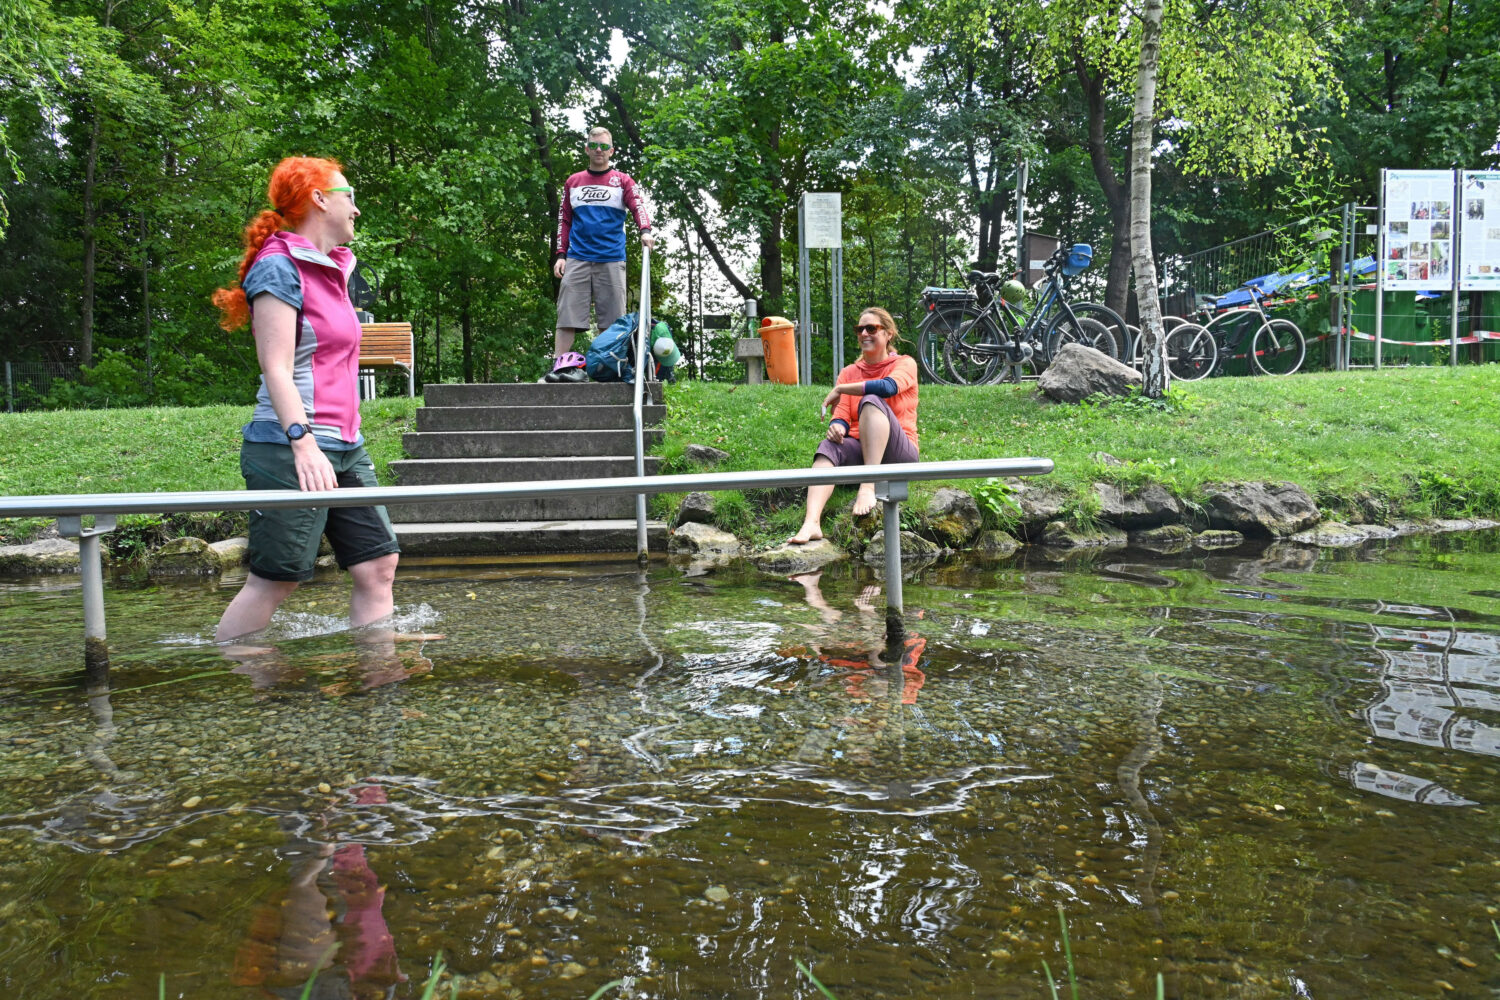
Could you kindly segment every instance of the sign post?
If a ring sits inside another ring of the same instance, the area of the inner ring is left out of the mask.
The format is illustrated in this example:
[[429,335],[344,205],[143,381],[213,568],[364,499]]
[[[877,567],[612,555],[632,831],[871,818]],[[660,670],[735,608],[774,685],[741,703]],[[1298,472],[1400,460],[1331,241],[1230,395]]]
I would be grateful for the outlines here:
[[804,192],[799,199],[798,214],[799,257],[798,264],[798,320],[799,382],[807,385],[812,383],[811,332],[810,249],[827,249],[831,250],[831,286],[832,314],[831,318],[832,356],[835,375],[843,366],[843,334],[842,319],[843,301],[841,193]]
[[1383,296],[1385,291],[1450,291],[1453,297],[1450,325],[1450,364],[1457,364],[1457,314],[1458,270],[1454,263],[1458,220],[1455,209],[1459,187],[1455,170],[1400,170],[1382,169],[1379,245],[1380,249],[1377,276],[1375,366],[1381,368],[1383,331]]

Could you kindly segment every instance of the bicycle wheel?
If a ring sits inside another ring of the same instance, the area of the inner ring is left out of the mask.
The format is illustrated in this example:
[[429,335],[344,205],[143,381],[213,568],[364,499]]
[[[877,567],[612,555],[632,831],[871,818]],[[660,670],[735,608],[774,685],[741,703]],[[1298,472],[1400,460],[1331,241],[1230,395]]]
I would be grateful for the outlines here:
[[1305,340],[1299,328],[1291,321],[1279,318],[1267,321],[1256,332],[1251,342],[1251,359],[1255,369],[1263,374],[1284,376],[1296,372],[1301,366],[1305,357]]
[[932,381],[942,384],[955,384],[947,374],[943,359],[943,345],[948,338],[973,325],[979,316],[978,308],[957,303],[941,306],[932,313],[921,328],[917,339],[916,354],[922,372]]
[[1197,324],[1183,322],[1176,325],[1166,335],[1167,366],[1172,378],[1182,381],[1196,381],[1207,377],[1212,373],[1218,362],[1218,352],[1217,343],[1211,332]]
[[1007,340],[994,322],[994,317],[987,315],[956,329],[944,339],[942,347],[943,364],[947,383],[958,385],[981,385],[999,377],[1005,359]]
[[1113,334],[1105,324],[1095,319],[1079,316],[1076,321],[1070,320],[1066,313],[1060,313],[1051,321],[1043,338],[1043,351],[1045,362],[1050,364],[1064,345],[1072,342],[1096,349],[1110,357],[1118,359],[1118,349]]
[[1129,357],[1126,352],[1131,340],[1129,324],[1119,314],[1107,306],[1092,302],[1075,302],[1070,306],[1077,317],[1094,319],[1103,324],[1110,332],[1114,339],[1115,349],[1111,356],[1120,359]]

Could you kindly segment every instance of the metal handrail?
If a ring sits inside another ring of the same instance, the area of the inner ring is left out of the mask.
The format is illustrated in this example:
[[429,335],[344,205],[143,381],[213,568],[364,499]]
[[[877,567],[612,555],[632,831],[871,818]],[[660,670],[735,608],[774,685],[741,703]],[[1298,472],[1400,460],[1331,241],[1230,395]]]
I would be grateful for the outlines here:
[[892,464],[875,467],[856,466],[546,481],[412,486],[362,487],[310,493],[288,490],[255,490],[134,493],[70,494],[0,497],[0,517],[60,517],[99,514],[132,514],[312,507],[340,507],[459,500],[508,500],[580,495],[624,495],[807,486],[821,484],[850,485],[865,482],[899,482],[1042,475],[1052,472],[1052,460],[1031,457]]
[[[642,246],[642,274],[635,356],[636,362],[633,389],[634,451],[636,478],[645,478],[643,403],[644,383],[649,379],[654,380],[654,358],[649,345],[650,307],[650,248]],[[637,559],[644,560],[648,557],[646,497],[645,493],[637,493],[635,501],[637,529]]]
[[[290,490],[255,490],[25,496],[0,496],[0,517],[56,517],[61,534],[79,539],[84,613],[86,662],[104,656],[105,625],[99,536],[114,529],[115,515],[280,508],[339,507],[459,500],[525,499],[579,495],[637,495],[639,524],[647,494],[875,482],[883,511],[888,635],[901,634],[903,609],[899,507],[908,495],[908,482],[1049,474],[1054,469],[1051,459],[1029,457],[842,467],[812,467],[796,469],[526,482],[390,487],[360,487],[310,493]],[[95,526],[83,527],[83,516],[96,516]]]

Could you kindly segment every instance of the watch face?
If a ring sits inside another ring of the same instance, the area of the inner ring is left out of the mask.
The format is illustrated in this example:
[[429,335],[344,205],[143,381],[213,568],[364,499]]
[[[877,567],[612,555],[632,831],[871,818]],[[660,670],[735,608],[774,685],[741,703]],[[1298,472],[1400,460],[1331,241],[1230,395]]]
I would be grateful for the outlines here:
[[308,424],[303,423],[295,423],[287,429],[286,433],[289,440],[298,440],[305,436],[309,430]]

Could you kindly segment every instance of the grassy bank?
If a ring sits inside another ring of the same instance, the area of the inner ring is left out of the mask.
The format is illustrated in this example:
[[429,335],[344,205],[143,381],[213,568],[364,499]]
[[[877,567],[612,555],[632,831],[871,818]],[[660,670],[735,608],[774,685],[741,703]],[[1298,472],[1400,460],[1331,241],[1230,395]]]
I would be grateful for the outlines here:
[[[1199,499],[1207,482],[1272,478],[1297,482],[1332,516],[1349,520],[1375,499],[1394,517],[1500,515],[1500,366],[1298,375],[1287,379],[1226,378],[1175,388],[1168,403],[1136,399],[1084,406],[1039,405],[1030,387],[922,387],[920,416],[921,454],[931,460],[1031,455],[1052,458],[1057,468],[1046,484],[1078,499],[1078,509],[1087,512],[1091,482],[1108,481],[1128,486],[1154,479],[1188,499]],[[0,414],[0,495],[242,488],[237,459],[239,428],[248,417],[248,407],[221,407]],[[730,453],[723,470],[799,467],[808,463],[825,424],[818,409],[826,388],[685,383],[667,387],[667,437],[660,451],[666,472],[690,471],[683,450],[688,443],[711,444]],[[785,535],[800,519],[800,491],[755,491],[720,495],[720,525],[759,542]],[[420,400],[386,399],[364,404],[364,429],[383,484]],[[234,519],[199,516],[130,519],[116,542],[124,552],[185,529],[212,539],[238,530]],[[852,490],[841,490],[830,507],[830,530],[845,528]],[[29,537],[45,522],[0,522],[0,541]],[[659,498],[653,507],[659,516],[671,511],[675,498]],[[1099,452],[1127,462],[1118,468],[1101,462]],[[917,503],[938,486],[915,486]]]
[[[0,414],[0,495],[219,490],[244,489],[238,461],[240,430],[251,414],[248,406],[193,407],[40,412]],[[213,540],[242,532],[244,514],[219,516],[198,514],[163,518],[142,515],[122,518],[120,531],[107,538],[117,554],[126,555],[166,537],[188,533]],[[367,402],[362,407],[363,428],[380,482],[390,483],[389,462],[401,457],[401,433],[411,429],[420,400],[393,398]],[[0,542],[25,540],[47,525],[49,521],[0,519]]]
[[[1170,401],[1123,400],[1098,405],[1062,406],[1039,404],[1031,386],[958,387],[922,386],[919,425],[922,458],[930,460],[1025,456],[1052,457],[1057,467],[1046,484],[1078,499],[1087,511],[1091,482],[1106,481],[1128,486],[1154,479],[1187,499],[1200,499],[1206,483],[1228,480],[1290,480],[1306,488],[1330,516],[1350,520],[1372,499],[1385,505],[1391,517],[1500,515],[1500,366],[1447,369],[1413,368],[1272,378],[1222,378],[1173,388]],[[777,386],[757,387],[694,384],[670,387],[666,471],[686,471],[682,448],[690,442],[714,445],[731,453],[725,470],[800,466],[808,463],[824,424],[818,409],[826,388]],[[721,526],[764,541],[794,529],[801,515],[795,499],[765,493],[722,498]],[[845,489],[830,505],[835,532],[853,494]],[[1118,468],[1099,461],[1101,451],[1128,463]],[[913,487],[918,502],[938,486]]]

